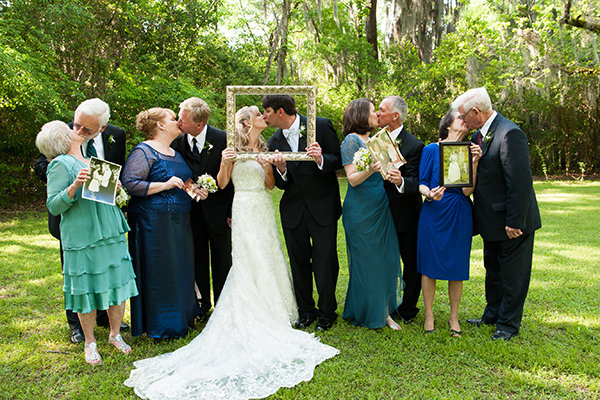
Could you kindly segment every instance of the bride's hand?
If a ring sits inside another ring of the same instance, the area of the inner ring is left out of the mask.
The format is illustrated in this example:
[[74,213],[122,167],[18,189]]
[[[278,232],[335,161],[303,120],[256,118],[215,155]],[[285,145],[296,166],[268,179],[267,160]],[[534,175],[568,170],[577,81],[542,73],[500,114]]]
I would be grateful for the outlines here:
[[236,152],[232,149],[232,148],[228,147],[222,151],[222,162],[225,163],[229,163],[234,161],[237,156]]
[[268,157],[262,154],[258,156],[256,160],[260,166],[264,169],[271,168],[271,162],[270,164]]

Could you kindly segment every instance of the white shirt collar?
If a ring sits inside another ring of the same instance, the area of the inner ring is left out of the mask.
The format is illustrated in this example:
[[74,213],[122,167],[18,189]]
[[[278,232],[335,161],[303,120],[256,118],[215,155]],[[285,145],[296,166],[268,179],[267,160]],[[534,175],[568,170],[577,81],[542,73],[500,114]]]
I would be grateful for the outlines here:
[[289,134],[291,134],[299,132],[300,124],[300,119],[298,114],[296,114],[295,119],[291,126],[287,129],[283,129],[282,131],[283,133],[286,137],[287,138]]
[[392,140],[396,140],[396,139],[403,128],[403,123],[401,126],[397,128],[390,132],[389,133]]
[[[207,127],[209,125],[205,125],[204,128],[200,134],[199,134],[195,137],[197,142],[196,146],[197,146],[199,152],[202,152],[203,149],[206,141]],[[187,139],[191,150],[193,151],[193,146],[192,139],[194,139],[194,136],[190,134],[187,134]]]
[[484,124],[480,129],[480,131],[482,135],[483,138],[485,138],[490,127],[493,121],[497,115],[497,113],[498,112],[494,111],[493,112],[486,122]]

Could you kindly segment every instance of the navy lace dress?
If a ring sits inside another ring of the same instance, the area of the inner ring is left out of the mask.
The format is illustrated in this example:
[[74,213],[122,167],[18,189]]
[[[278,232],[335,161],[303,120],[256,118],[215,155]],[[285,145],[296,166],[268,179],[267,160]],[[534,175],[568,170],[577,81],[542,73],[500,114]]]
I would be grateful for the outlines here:
[[[349,320],[353,325],[371,328],[380,328],[386,325],[386,316],[394,311],[401,302],[400,292],[403,286],[397,234],[391,213],[381,174],[375,173],[355,187],[348,185],[347,193],[343,203],[342,220],[345,231],[348,260],[349,280],[344,309],[343,318]],[[355,152],[367,146],[356,134],[349,134],[341,145],[342,164],[347,165],[352,163]]]
[[181,189],[175,188],[150,195],[146,195],[151,182],[164,182],[176,175],[184,181],[193,176],[191,171],[179,153],[172,156],[160,153],[145,143],[140,143],[130,153],[123,171],[122,182],[131,197],[128,207],[128,221],[131,228],[129,235],[129,247],[133,262],[139,294],[131,303],[132,336],[138,336],[143,334],[155,338],[184,337],[193,326],[195,318],[199,312],[194,285],[194,258],[193,239],[189,214],[191,205],[191,198]]

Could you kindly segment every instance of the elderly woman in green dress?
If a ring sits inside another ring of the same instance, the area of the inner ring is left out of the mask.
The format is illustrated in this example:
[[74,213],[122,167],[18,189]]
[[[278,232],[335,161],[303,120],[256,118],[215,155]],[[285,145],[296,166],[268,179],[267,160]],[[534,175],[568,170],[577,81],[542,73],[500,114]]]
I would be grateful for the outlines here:
[[110,326],[109,343],[125,354],[131,353],[131,347],[125,343],[119,332],[124,313],[126,300],[138,294],[125,234],[129,228],[122,213],[117,207],[81,198],[81,187],[89,177],[88,159],[83,157],[81,148],[84,138],[79,136],[64,123],[60,121],[52,121],[43,126],[36,139],[36,147],[51,161],[47,170],[47,205],[50,212],[54,215],[62,214],[60,227],[64,257],[64,286],[65,308],[72,310],[78,314],[85,336],[85,361],[92,365],[99,365],[102,361],[98,352],[94,331],[96,310],[108,310]]

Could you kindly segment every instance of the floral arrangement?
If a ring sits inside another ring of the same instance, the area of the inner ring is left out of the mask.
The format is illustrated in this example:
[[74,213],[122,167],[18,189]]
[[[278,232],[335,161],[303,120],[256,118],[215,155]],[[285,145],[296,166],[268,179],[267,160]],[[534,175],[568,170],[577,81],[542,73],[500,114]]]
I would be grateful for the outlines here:
[[489,142],[493,139],[493,134],[490,134],[486,135],[486,136],[483,141],[486,145],[490,143]]
[[356,167],[359,172],[364,171],[368,169],[371,162],[372,161],[370,152],[365,148],[360,148],[354,155],[353,159],[353,163]]
[[127,205],[128,201],[129,201],[130,197],[123,187],[121,187],[117,194],[115,198],[115,202],[118,207],[122,207],[126,205]]
[[306,126],[304,125],[300,125],[298,133],[299,133],[299,136],[305,136],[306,128]]
[[218,189],[217,182],[211,175],[206,173],[206,174],[201,175],[198,179],[196,183],[202,188],[206,189],[209,193],[215,193]]
[[210,154],[210,152],[213,148],[214,146],[210,143],[207,141],[205,141],[205,143],[203,147],[203,150],[207,150],[207,154]]
[[398,148],[399,150],[402,146],[402,139],[398,138],[396,140],[397,146],[398,144]]
[[110,135],[108,138],[108,143],[111,144],[115,143],[115,140],[113,135]]

